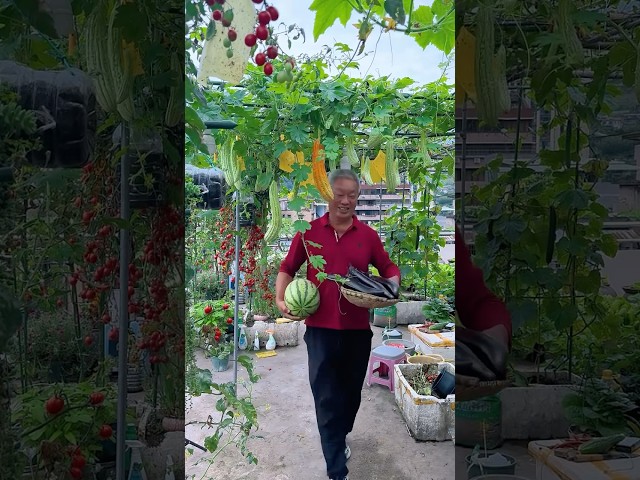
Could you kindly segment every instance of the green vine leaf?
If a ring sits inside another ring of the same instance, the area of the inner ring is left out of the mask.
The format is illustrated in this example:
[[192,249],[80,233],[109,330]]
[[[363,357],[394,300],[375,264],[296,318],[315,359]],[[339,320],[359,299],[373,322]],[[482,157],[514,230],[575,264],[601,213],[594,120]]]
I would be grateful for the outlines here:
[[317,270],[323,270],[326,263],[325,259],[322,256],[318,255],[313,255],[309,256],[309,261],[312,266]]
[[306,202],[304,198],[300,197],[295,197],[295,198],[289,201],[288,203],[289,209],[299,212],[305,206]]
[[395,21],[400,24],[405,24],[406,16],[402,0],[384,0],[384,6],[385,12]]
[[314,0],[309,9],[316,12],[314,23],[313,32],[314,40],[317,41],[320,36],[339,19],[343,26],[346,26],[352,14],[352,7],[349,0]]
[[305,232],[305,231],[310,229],[311,227],[310,223],[308,221],[302,220],[296,220],[293,224],[294,231],[299,232]]

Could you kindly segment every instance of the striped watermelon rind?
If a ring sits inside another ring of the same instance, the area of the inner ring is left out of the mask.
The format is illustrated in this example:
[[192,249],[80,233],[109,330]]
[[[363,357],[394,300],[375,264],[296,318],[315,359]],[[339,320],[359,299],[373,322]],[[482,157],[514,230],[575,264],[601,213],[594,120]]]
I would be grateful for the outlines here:
[[320,297],[318,289],[312,282],[307,279],[294,279],[286,288],[284,298],[285,303],[293,316],[302,317],[307,317],[317,311],[320,303]]

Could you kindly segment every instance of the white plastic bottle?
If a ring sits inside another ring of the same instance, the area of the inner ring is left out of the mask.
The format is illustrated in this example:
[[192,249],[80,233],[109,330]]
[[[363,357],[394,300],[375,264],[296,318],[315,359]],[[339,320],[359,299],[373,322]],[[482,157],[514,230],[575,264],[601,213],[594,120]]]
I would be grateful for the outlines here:
[[275,339],[273,335],[273,331],[269,330],[268,332],[269,334],[269,338],[267,342],[265,347],[267,351],[274,350],[276,347],[276,343]]
[[256,329],[255,334],[254,343],[254,347],[253,347],[256,351],[260,350],[260,344],[258,332]]
[[243,323],[240,327],[240,332],[238,342],[238,348],[241,350],[246,350],[248,346],[248,343],[244,325]]

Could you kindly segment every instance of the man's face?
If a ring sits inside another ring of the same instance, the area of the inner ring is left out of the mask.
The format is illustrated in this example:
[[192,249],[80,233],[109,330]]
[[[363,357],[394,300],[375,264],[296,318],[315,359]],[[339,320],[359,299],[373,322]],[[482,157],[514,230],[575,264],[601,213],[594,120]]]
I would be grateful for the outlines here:
[[329,211],[338,219],[347,219],[353,217],[359,194],[359,185],[353,180],[345,178],[339,178],[334,182],[333,189],[334,199],[329,202]]

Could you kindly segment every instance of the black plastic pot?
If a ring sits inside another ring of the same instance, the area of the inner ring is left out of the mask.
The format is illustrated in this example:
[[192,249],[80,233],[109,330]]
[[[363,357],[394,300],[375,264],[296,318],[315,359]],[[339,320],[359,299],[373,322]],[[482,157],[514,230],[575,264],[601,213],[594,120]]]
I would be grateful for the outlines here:
[[444,399],[449,395],[455,393],[455,375],[443,369],[438,376],[434,382],[432,387],[432,391],[436,397]]
[[96,102],[92,79],[86,73],[74,68],[59,70],[36,70],[12,61],[0,61],[0,81],[19,96],[18,104],[24,109],[35,113],[39,130],[37,134],[42,142],[41,150],[29,152],[28,159],[35,166],[51,168],[76,168],[84,166],[88,162],[95,142],[96,121]]

